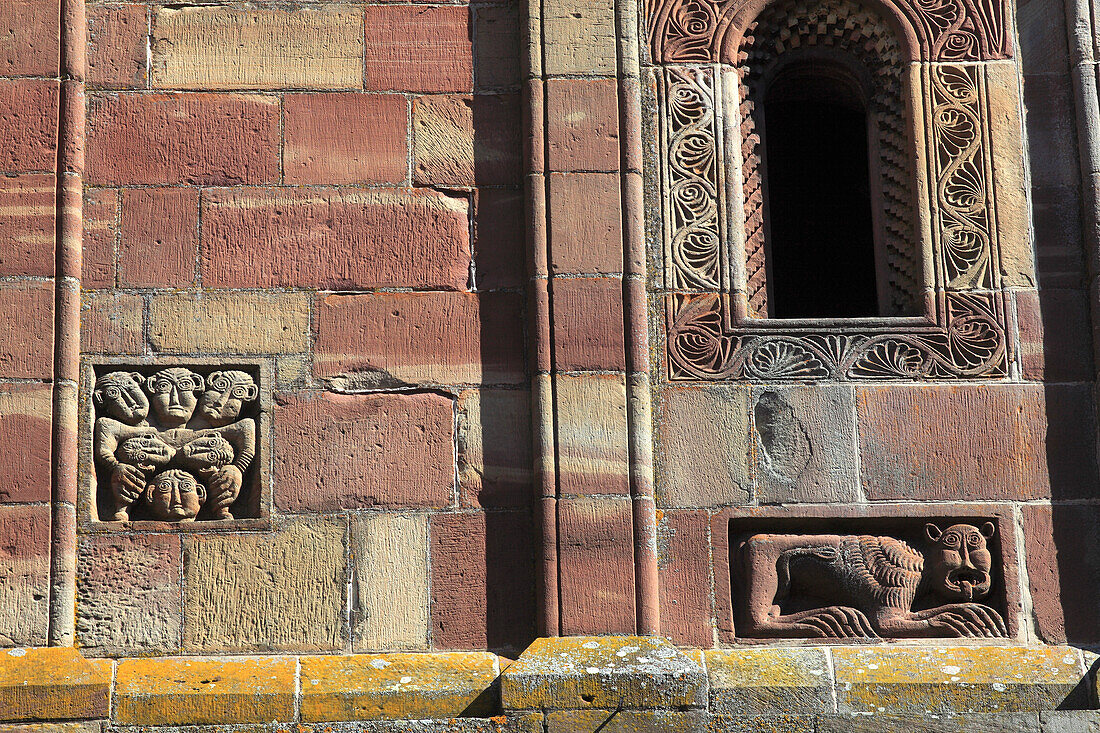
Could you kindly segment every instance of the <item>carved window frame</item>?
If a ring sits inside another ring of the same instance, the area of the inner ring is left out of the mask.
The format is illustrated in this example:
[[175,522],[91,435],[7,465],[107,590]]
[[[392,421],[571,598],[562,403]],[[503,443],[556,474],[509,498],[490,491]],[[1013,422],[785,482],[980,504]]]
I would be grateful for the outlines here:
[[[1009,201],[1003,215],[996,195],[1022,181],[1022,130],[994,118],[997,109],[1019,108],[1017,65],[991,64],[1011,60],[1009,0],[829,0],[834,4],[857,5],[879,15],[892,28],[905,55],[908,104],[915,175],[916,248],[923,266],[922,316],[843,319],[757,319],[749,273],[762,262],[763,253],[746,240],[743,156],[730,154],[752,143],[740,134],[745,99],[741,89],[742,44],[754,21],[772,7],[799,4],[801,0],[652,0],[647,17],[648,50],[655,93],[661,202],[660,228],[664,265],[659,288],[666,320],[668,378],[672,380],[801,381],[1005,379],[1010,375],[1012,347],[1009,324],[1002,248],[1021,252],[1019,239],[1028,227],[1018,221],[1027,202]],[[1010,104],[995,96],[1015,94]]]

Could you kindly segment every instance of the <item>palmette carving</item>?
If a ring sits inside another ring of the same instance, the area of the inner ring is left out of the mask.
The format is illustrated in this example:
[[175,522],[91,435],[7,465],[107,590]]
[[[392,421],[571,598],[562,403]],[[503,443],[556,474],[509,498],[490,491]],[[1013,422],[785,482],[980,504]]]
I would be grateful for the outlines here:
[[[902,23],[910,27],[917,45],[910,60],[950,62],[1004,59],[1011,55],[1011,45],[1007,33],[1005,0],[881,0],[881,5],[893,11]],[[648,7],[647,28],[651,58],[655,64],[684,63],[736,63],[735,53],[746,24],[753,19],[754,11],[767,4],[766,0],[654,0]]]
[[755,534],[743,542],[740,551],[743,597],[739,635],[747,637],[790,638],[837,638],[1004,637],[1009,635],[1002,616],[993,608],[978,602],[988,597],[993,587],[992,560],[987,541],[995,534],[994,525],[988,521],[980,527],[962,523],[942,529],[935,523],[925,524],[923,547],[917,548],[892,536],[842,535]]
[[257,429],[255,419],[240,416],[243,408],[258,399],[258,387],[250,374],[237,370],[212,371],[206,377],[187,367],[165,367],[145,377],[140,372],[114,371],[97,378],[92,396],[96,414],[93,439],[93,455],[99,477],[107,482],[114,505],[108,516],[113,521],[129,521],[132,507],[143,496],[140,506],[154,519],[171,522],[190,522],[204,510],[208,519],[233,519],[229,508],[238,497],[256,452]]

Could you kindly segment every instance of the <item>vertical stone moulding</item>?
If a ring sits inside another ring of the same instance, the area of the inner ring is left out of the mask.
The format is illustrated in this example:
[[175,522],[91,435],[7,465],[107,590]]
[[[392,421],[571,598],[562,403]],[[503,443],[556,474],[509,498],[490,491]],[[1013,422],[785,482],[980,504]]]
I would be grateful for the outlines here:
[[270,527],[271,396],[274,369],[270,359],[235,357],[220,359],[177,357],[146,359],[109,357],[84,359],[81,375],[80,481],[78,516],[82,531],[200,531],[218,529],[262,529]]

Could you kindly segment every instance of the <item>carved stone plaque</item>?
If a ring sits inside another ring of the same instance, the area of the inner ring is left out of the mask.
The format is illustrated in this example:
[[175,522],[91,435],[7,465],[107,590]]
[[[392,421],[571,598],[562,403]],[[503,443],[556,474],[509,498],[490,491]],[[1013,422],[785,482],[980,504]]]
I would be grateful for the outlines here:
[[94,518],[102,522],[152,521],[179,524],[247,518],[260,516],[259,467],[261,463],[261,389],[266,388],[257,364],[197,364],[183,359],[179,363],[94,365],[87,376],[91,414],[91,468],[94,472]]

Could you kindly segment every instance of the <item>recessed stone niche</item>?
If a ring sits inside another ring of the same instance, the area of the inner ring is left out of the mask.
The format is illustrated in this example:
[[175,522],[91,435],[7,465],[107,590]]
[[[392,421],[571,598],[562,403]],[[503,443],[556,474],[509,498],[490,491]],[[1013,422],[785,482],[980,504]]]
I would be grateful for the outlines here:
[[138,529],[179,530],[267,525],[269,498],[267,467],[269,462],[270,366],[265,360],[233,359],[196,359],[180,357],[151,360],[117,359],[90,361],[83,366],[82,389],[84,420],[82,427],[82,467],[85,490],[79,510],[84,524],[103,529]]
[[980,639],[1017,637],[1019,608],[1015,572],[1014,528],[1008,511],[959,505],[928,507],[874,507],[875,517],[854,508],[845,516],[827,516],[820,508],[798,517],[791,510],[765,509],[727,517],[728,545],[716,554],[715,563],[723,562],[728,586],[719,581],[718,598],[729,597],[729,606],[719,603],[722,640],[743,643],[805,639],[833,643],[878,641],[885,639]]

